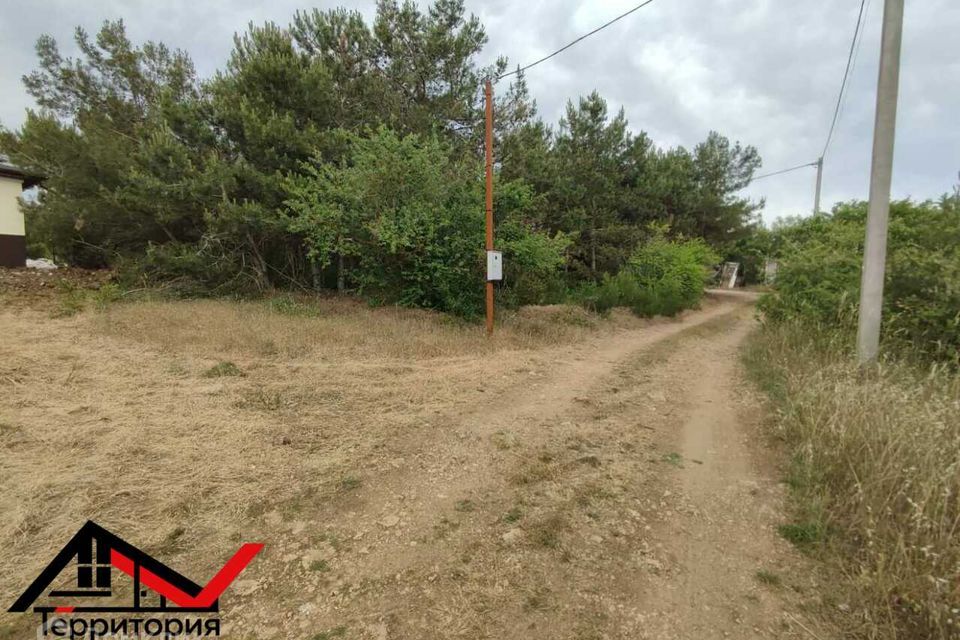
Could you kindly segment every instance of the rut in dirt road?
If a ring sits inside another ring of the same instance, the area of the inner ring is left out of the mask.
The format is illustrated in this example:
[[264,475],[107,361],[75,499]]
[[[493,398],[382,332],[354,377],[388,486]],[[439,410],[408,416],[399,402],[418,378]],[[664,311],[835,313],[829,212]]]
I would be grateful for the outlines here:
[[[771,454],[762,450],[761,409],[739,370],[738,349],[751,326],[743,320],[722,335],[701,345],[696,354],[687,352],[672,360],[658,375],[667,379],[680,375],[697,381],[684,393],[687,410],[660,442],[674,446],[677,454],[669,454],[676,465],[664,503],[672,514],[656,531],[664,556],[670,559],[669,568],[651,578],[644,597],[648,627],[640,637],[655,639],[829,637],[812,632],[817,625],[798,612],[806,596],[815,602],[818,590],[803,559],[775,532],[783,520],[783,494],[774,468],[763,460]],[[781,588],[789,586],[801,596],[787,599]],[[669,393],[670,402],[680,399]]]

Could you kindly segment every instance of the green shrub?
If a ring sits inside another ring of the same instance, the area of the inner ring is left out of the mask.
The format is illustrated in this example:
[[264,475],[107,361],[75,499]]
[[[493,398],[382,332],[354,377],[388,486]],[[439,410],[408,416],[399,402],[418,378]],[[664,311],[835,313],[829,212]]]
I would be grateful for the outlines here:
[[243,372],[238,366],[231,362],[227,361],[222,361],[206,370],[202,375],[207,378],[229,377],[238,376],[244,376]]
[[630,308],[635,314],[645,317],[660,315],[673,316],[683,310],[696,306],[702,297],[707,275],[706,267],[720,259],[702,240],[669,240],[657,235],[634,252],[626,268],[614,276],[605,276],[599,284],[590,283],[580,287],[574,295],[585,307],[602,314],[616,307]]
[[509,220],[497,226],[497,246],[504,254],[504,280],[499,292],[500,301],[506,306],[511,307],[532,304],[555,304],[563,302],[566,296],[566,288],[561,271],[564,264],[564,255],[572,241],[562,232],[552,237],[545,233],[533,230],[523,223],[513,220]]
[[312,304],[297,299],[289,295],[284,295],[268,299],[268,308],[273,312],[282,315],[304,317],[316,317],[320,315],[320,311],[318,307]]
[[779,525],[778,531],[782,537],[800,548],[807,548],[822,541],[823,537],[823,525],[819,522],[804,522],[802,523],[794,523]]
[[142,255],[117,258],[117,278],[121,287],[128,289],[162,286],[165,294],[176,297],[204,297],[228,294],[256,294],[260,288],[254,276],[238,262],[229,249],[213,237],[200,244],[177,243],[155,244],[148,246]]
[[319,155],[303,168],[304,176],[288,181],[289,230],[304,236],[311,258],[324,268],[336,263],[340,280],[376,301],[436,309],[464,316],[476,315],[483,308],[483,228],[481,183],[475,179],[477,168],[473,163],[452,161],[450,151],[437,137],[402,136],[383,128],[368,137],[348,136],[351,151],[347,163],[338,166],[324,162]]
[[52,313],[52,317],[61,318],[70,317],[81,312],[86,308],[87,296],[87,292],[72,282],[64,279],[57,283],[59,305],[57,309]]
[[[373,302],[432,308],[467,317],[479,314],[483,305],[484,231],[482,183],[476,179],[478,167],[474,162],[453,160],[451,149],[436,137],[402,136],[383,128],[366,137],[343,133],[350,146],[347,162],[339,166],[324,162],[319,155],[303,168],[304,176],[288,180],[288,229],[304,236],[311,257],[320,269],[334,268],[346,286],[360,291]],[[501,185],[506,206],[497,229],[497,243],[505,258],[504,283],[500,290],[501,302],[508,306],[561,302],[566,292],[560,273],[570,239],[561,233],[551,236],[524,223],[521,215],[529,200],[529,188],[519,181]]]
[[[885,343],[896,350],[917,353],[921,358],[960,363],[960,196],[944,197],[939,203],[902,201],[893,203],[891,209],[883,315]],[[774,292],[763,299],[759,305],[769,320],[779,322],[794,319],[826,326],[839,326],[851,331],[855,328],[860,287],[860,272],[867,205],[861,201],[836,206],[832,215],[797,221],[778,230],[784,246]]]
[[615,276],[605,275],[601,283],[589,282],[583,284],[574,291],[573,298],[586,308],[599,314],[606,315],[611,309],[621,306],[625,306],[623,290],[626,281],[634,282],[628,274],[622,273]]
[[646,316],[659,315],[672,316],[682,310],[696,306],[702,297],[707,276],[706,267],[719,261],[719,257],[701,240],[672,241],[658,235],[640,247],[629,260],[628,268],[643,292],[631,306],[637,314]]
[[122,299],[124,293],[121,287],[115,283],[109,282],[101,285],[93,295],[94,302],[97,309],[101,311],[105,309],[111,304],[117,302]]

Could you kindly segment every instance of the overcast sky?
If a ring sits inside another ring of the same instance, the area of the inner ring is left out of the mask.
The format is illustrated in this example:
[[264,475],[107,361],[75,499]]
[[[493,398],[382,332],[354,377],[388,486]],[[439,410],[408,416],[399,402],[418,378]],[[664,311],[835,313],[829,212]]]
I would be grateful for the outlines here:
[[[825,141],[856,20],[859,0],[659,0],[528,73],[529,85],[545,120],[556,123],[567,100],[597,89],[615,110],[622,105],[633,130],[646,130],[657,144],[693,146],[712,129],[760,149],[765,173],[816,159]],[[41,33],[53,34],[66,54],[73,53],[72,30],[80,24],[93,33],[104,19],[123,18],[133,41],[159,40],[189,52],[204,77],[223,65],[232,44],[232,34],[252,22],[273,21],[285,26],[297,8],[348,6],[372,17],[374,0],[319,1],[264,0],[35,0],[27,6],[19,0],[0,0],[0,123],[9,129],[20,126],[31,103],[19,78],[35,67],[34,42]],[[957,0],[906,0],[893,197],[933,198],[956,185],[960,162],[960,7]],[[485,64],[504,54],[514,65],[533,61],[637,4],[639,0],[467,0],[468,9],[481,17],[490,39],[480,62]],[[866,198],[883,0],[869,0],[864,35],[835,138],[826,161],[823,198],[825,208],[840,200]],[[764,218],[810,213],[815,174],[812,168],[756,182],[745,193],[767,201]]]

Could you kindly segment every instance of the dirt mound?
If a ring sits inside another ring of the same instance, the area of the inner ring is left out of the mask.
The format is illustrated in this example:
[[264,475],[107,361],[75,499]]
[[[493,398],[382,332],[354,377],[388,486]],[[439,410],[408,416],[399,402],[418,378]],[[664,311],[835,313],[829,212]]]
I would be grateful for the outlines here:
[[45,270],[25,268],[0,268],[0,298],[5,306],[32,306],[52,302],[60,292],[79,289],[98,289],[112,278],[113,274],[110,270],[90,270],[71,267],[63,267],[53,270]]

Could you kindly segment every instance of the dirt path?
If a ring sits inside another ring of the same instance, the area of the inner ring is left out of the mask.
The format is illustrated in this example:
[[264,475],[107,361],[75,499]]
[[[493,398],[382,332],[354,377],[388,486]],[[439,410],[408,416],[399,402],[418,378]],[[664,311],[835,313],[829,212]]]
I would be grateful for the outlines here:
[[441,428],[392,442],[402,461],[415,460],[354,493],[362,508],[345,513],[360,548],[357,554],[318,550],[306,553],[341,562],[342,577],[326,601],[300,605],[328,620],[327,633],[346,627],[376,638],[639,638],[807,637],[814,625],[799,612],[816,593],[801,558],[775,534],[782,519],[782,496],[773,475],[762,473],[754,463],[759,409],[753,396],[743,397],[736,350],[751,326],[751,310],[734,298],[686,319],[574,348],[545,353],[528,363],[530,378],[455,409],[439,418]]
[[[404,640],[440,638],[658,639],[831,637],[802,613],[817,601],[818,588],[804,560],[776,535],[784,501],[773,469],[763,465],[760,406],[741,378],[736,350],[753,323],[749,298],[732,296],[677,320],[590,338],[576,345],[419,360],[349,360],[250,353],[239,361],[244,377],[210,380],[197,375],[211,363],[200,342],[178,352],[179,334],[165,335],[167,347],[159,350],[133,340],[138,331],[111,329],[125,318],[59,320],[54,332],[36,315],[5,315],[7,335],[22,347],[5,351],[1,378],[13,393],[2,421],[3,509],[11,516],[0,526],[8,544],[0,548],[0,570],[18,585],[87,517],[116,530],[199,581],[217,569],[225,553],[242,539],[266,542],[265,552],[222,600],[227,637]],[[167,475],[161,487],[129,475],[137,468],[182,470],[189,480]],[[196,321],[186,316],[172,329],[188,337]],[[52,456],[49,442],[65,443]],[[7,598],[17,586],[2,585]]]
[[[646,604],[651,627],[642,635],[646,638],[724,638],[829,637],[794,609],[802,608],[804,587],[815,597],[815,584],[799,584],[810,569],[776,533],[777,525],[783,523],[783,495],[772,465],[763,463],[762,437],[758,429],[762,416],[756,402],[744,384],[737,362],[737,349],[751,326],[743,318],[729,331],[704,345],[695,361],[676,363],[699,378],[687,394],[688,408],[676,437],[679,455],[675,459],[679,468],[672,481],[678,492],[671,501],[679,504],[675,516],[658,531],[665,555],[672,559],[672,571],[656,577],[647,590]],[[781,591],[792,580],[793,599]]]

